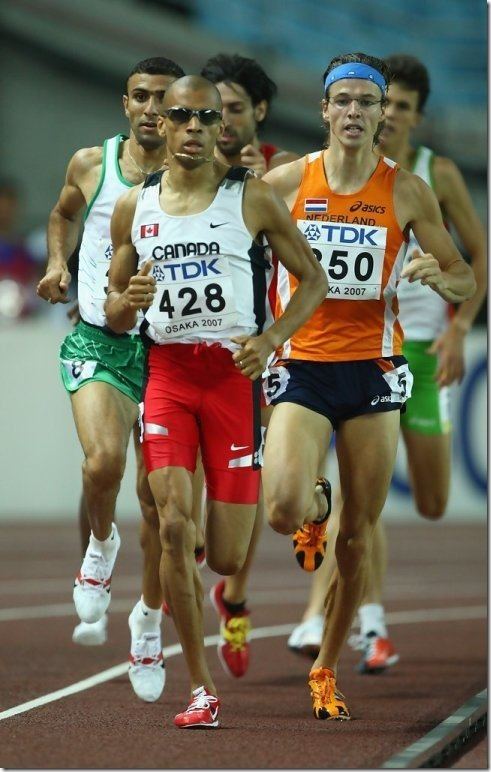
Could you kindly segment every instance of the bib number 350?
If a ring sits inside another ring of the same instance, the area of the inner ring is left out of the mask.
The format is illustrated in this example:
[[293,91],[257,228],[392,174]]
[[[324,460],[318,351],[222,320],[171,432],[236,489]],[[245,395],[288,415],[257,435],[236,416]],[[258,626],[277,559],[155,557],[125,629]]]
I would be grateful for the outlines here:
[[297,224],[308,240],[314,253],[324,270],[329,281],[328,299],[372,300],[380,299],[383,267],[385,255],[387,228],[379,226],[363,226],[356,224],[339,224],[299,220]]

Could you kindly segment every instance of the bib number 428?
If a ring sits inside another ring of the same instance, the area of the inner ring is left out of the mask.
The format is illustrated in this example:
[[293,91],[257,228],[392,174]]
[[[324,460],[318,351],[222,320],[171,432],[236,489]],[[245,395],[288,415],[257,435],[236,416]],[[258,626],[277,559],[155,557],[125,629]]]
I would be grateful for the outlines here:
[[[206,309],[213,313],[219,313],[224,310],[226,304],[223,294],[221,285],[217,283],[210,283],[203,288],[204,302]],[[190,316],[202,314],[204,309],[200,305],[196,305],[198,298],[198,294],[193,287],[181,287],[177,293],[177,299],[186,301],[178,314],[182,317]],[[170,289],[164,289],[159,306],[159,310],[168,316],[169,320],[173,320],[176,309],[171,300]]]

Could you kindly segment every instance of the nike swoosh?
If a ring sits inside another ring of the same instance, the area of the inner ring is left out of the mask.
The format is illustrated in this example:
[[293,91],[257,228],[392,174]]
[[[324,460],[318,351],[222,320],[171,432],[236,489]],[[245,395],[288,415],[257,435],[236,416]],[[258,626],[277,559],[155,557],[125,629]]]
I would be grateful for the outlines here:
[[213,224],[215,223],[210,223],[210,227],[213,228],[221,227],[222,226],[228,224],[228,222],[222,222],[224,223]]
[[242,449],[246,449],[250,446],[235,446],[235,444],[232,444],[231,446],[231,450],[233,451],[244,450]]

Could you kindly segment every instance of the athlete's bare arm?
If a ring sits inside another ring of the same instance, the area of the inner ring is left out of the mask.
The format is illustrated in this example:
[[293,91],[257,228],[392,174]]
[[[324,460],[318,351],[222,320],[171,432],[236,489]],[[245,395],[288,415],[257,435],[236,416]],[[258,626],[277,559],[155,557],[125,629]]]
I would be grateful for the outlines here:
[[138,309],[148,309],[153,302],[156,285],[155,279],[149,275],[152,265],[150,260],[137,272],[138,256],[131,239],[131,232],[138,195],[141,189],[141,185],[130,190],[118,199],[111,220],[111,238],[114,249],[109,271],[108,295],[104,308],[108,325],[116,332],[120,334],[135,327]]
[[38,295],[51,303],[68,302],[68,288],[71,277],[67,267],[67,262],[77,245],[82,213],[96,189],[102,168],[102,147],[83,148],[76,152],[68,164],[65,181],[58,200],[49,216],[47,233],[48,249],[48,260],[45,275],[38,284],[37,291]]
[[474,296],[460,305],[452,323],[462,327],[463,331],[468,332],[486,296],[487,286],[486,240],[483,226],[474,207],[464,179],[458,168],[452,160],[444,157],[436,157],[434,164],[434,176],[436,192],[444,214],[455,228],[465,250],[471,258],[471,264],[476,280],[476,291]]
[[279,196],[284,199],[287,206],[291,209],[295,201],[305,168],[306,160],[306,156],[289,163],[285,163],[273,168],[263,177],[263,181],[271,185]]
[[429,286],[448,302],[463,302],[475,293],[475,279],[471,268],[465,262],[444,226],[438,200],[427,184],[419,177],[400,168],[397,175],[394,190],[394,201],[396,215],[402,230],[411,228],[424,253],[423,255],[417,249],[401,274],[401,280],[418,281]]
[[435,190],[444,216],[455,227],[458,236],[466,251],[470,256],[477,287],[474,296],[461,304],[448,326],[433,342],[427,352],[438,355],[438,362],[435,379],[440,387],[449,386],[455,381],[461,382],[465,374],[464,341],[485,298],[487,287],[486,247],[484,230],[472,203],[467,187],[459,170],[452,160],[444,157],[435,157],[433,171]]
[[261,375],[264,370],[268,356],[308,320],[317,307],[326,296],[328,288],[327,278],[314,255],[307,241],[297,228],[286,206],[271,187],[256,179],[250,179],[247,183],[244,199],[244,220],[253,237],[264,234],[274,253],[289,272],[297,278],[299,284],[284,313],[269,329],[257,337],[241,336],[233,341],[241,343],[241,349],[234,354],[234,359],[244,375],[254,380]]

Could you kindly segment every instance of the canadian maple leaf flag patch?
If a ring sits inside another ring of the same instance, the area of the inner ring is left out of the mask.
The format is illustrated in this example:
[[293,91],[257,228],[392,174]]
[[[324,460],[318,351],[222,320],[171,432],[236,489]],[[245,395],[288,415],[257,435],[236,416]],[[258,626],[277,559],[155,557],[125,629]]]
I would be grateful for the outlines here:
[[158,236],[159,230],[159,224],[158,223],[154,224],[141,225],[140,234],[141,238],[155,237]]

